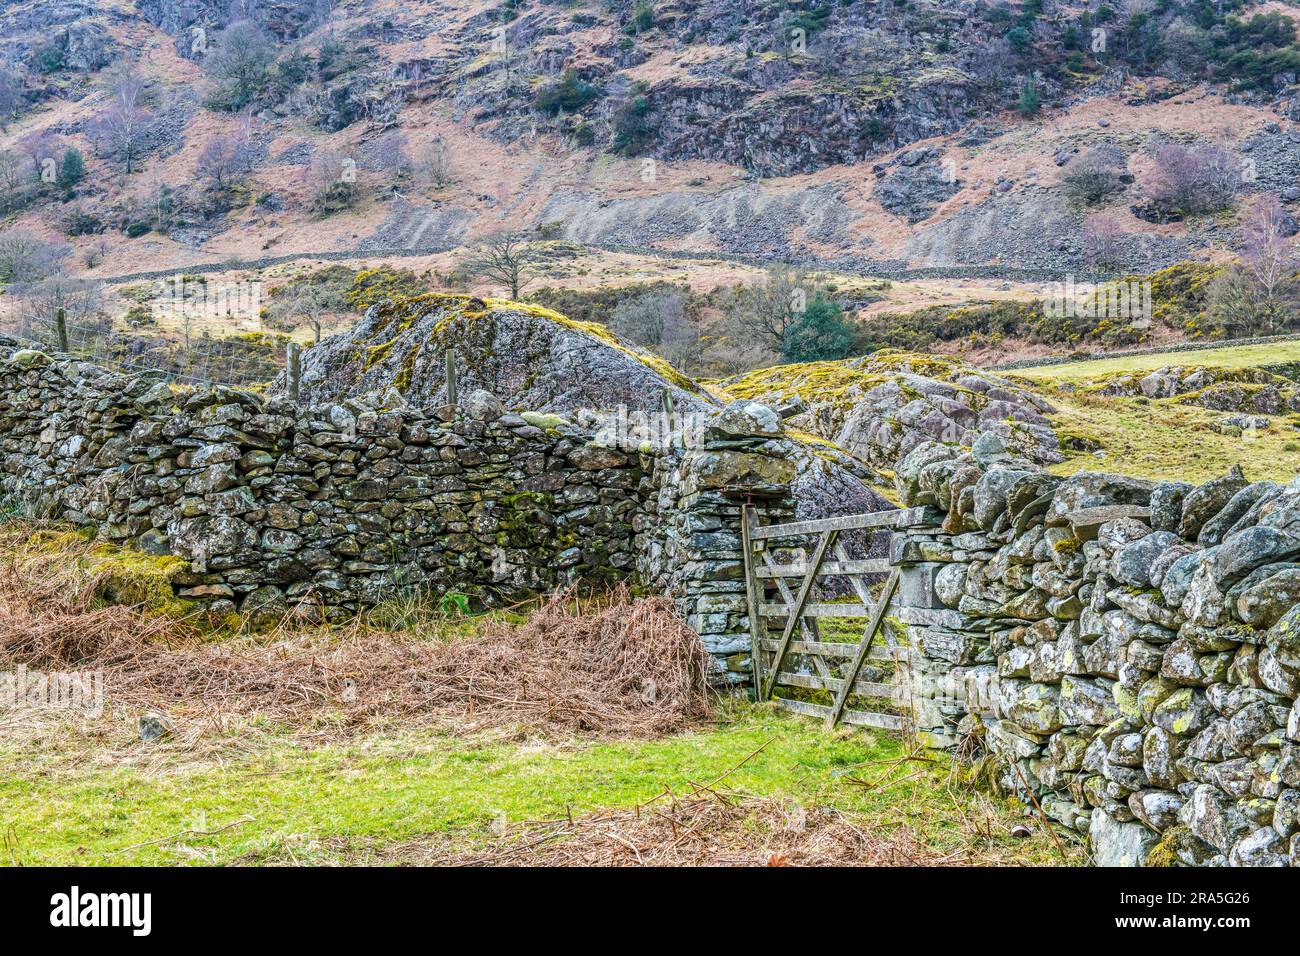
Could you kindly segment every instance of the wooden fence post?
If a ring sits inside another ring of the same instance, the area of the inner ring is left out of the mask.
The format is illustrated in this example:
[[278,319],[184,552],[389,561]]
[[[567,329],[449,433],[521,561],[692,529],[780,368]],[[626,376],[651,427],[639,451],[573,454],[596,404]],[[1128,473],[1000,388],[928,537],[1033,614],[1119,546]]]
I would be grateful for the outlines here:
[[455,354],[453,349],[448,348],[445,353],[445,363],[446,401],[447,405],[458,405],[458,387]]
[[296,342],[291,340],[287,347],[287,371],[289,396],[294,402],[298,402],[300,397],[301,369],[301,346]]
[[760,592],[753,562],[753,546],[751,531],[756,519],[754,505],[745,503],[742,507],[741,528],[744,572],[746,589],[746,603],[751,643],[751,661],[754,696],[756,702],[762,700],[764,681],[762,662],[762,636],[765,630],[759,617]]
[[69,352],[69,344],[66,314],[64,308],[60,308],[56,310],[55,320],[59,351],[65,353]]

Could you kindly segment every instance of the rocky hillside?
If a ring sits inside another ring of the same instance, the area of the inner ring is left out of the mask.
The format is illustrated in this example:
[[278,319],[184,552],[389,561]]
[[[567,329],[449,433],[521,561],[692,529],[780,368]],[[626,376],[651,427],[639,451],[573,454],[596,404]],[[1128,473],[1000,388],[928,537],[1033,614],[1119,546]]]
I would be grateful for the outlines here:
[[[1099,264],[1139,272],[1234,245],[1233,212],[1252,193],[1277,193],[1288,205],[1300,199],[1294,7],[1286,4],[1173,0],[1156,4],[895,0],[615,0],[560,5],[531,0],[404,4],[383,0],[280,0],[257,4],[222,0],[29,0],[0,8],[0,94],[3,206],[8,218],[65,238],[93,274],[307,251],[455,248],[494,228],[530,228],[579,241],[831,262],[872,272],[912,265],[1078,270]],[[1170,174],[1209,168],[1216,176],[1170,183]],[[63,169],[69,148],[79,152],[85,172]]]

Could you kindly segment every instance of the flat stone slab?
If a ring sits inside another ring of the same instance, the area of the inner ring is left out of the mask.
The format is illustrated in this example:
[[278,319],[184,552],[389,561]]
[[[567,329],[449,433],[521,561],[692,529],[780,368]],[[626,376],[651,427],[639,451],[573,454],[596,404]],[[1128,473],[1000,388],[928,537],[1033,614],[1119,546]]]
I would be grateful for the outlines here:
[[1133,505],[1107,505],[1080,509],[1070,514],[1068,519],[1076,538],[1083,541],[1096,539],[1099,528],[1108,522],[1124,518],[1135,518],[1146,521],[1150,519],[1151,512],[1149,507]]

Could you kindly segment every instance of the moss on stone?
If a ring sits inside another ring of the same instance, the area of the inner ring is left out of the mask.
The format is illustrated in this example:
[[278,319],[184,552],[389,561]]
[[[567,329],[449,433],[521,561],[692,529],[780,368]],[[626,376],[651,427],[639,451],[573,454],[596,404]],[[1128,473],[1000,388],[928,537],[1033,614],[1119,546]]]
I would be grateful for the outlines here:
[[157,555],[109,542],[96,542],[87,547],[94,534],[88,530],[75,530],[64,528],[45,528],[34,531],[23,540],[23,551],[29,554],[63,558],[76,562],[78,568],[95,581],[95,597],[106,605],[129,605],[148,613],[179,617],[190,614],[196,608],[193,603],[176,597],[172,583],[176,576],[188,570],[190,562],[174,555]]

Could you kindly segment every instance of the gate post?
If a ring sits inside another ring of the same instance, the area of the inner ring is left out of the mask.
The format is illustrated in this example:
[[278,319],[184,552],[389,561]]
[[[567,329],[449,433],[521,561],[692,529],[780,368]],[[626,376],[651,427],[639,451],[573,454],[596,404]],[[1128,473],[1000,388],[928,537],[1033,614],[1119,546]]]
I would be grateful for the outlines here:
[[957,740],[957,725],[967,712],[965,689],[968,668],[977,663],[980,646],[987,646],[987,637],[969,630],[970,619],[962,612],[943,603],[941,577],[946,569],[963,557],[954,550],[940,528],[944,515],[934,508],[913,509],[918,516],[910,525],[896,528],[891,544],[890,560],[900,576],[896,598],[897,620],[908,628],[908,642],[915,651],[897,671],[899,701],[912,715],[914,729],[928,745],[937,749],[951,747]]
[[697,633],[717,664],[714,681],[735,687],[754,680],[752,655],[754,635],[764,633],[763,621],[751,613],[751,606],[761,602],[761,589],[751,596],[744,555],[748,531],[756,526],[788,520],[793,514],[792,482],[796,474],[776,413],[758,403],[736,401],[709,416],[696,431],[699,437],[671,466],[661,483],[675,501],[665,508],[661,497],[659,513],[672,523],[666,532],[669,565],[665,590],[675,596],[678,612]]

